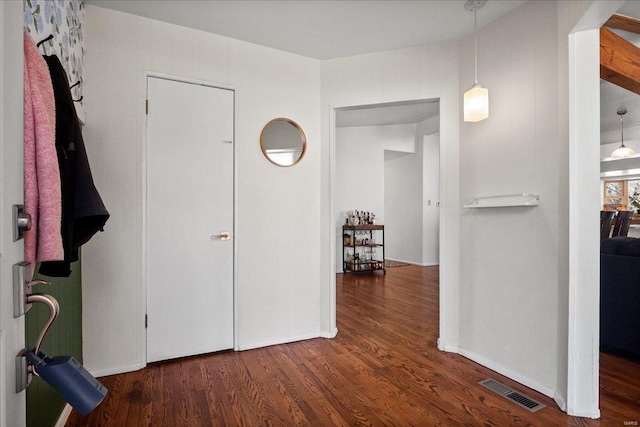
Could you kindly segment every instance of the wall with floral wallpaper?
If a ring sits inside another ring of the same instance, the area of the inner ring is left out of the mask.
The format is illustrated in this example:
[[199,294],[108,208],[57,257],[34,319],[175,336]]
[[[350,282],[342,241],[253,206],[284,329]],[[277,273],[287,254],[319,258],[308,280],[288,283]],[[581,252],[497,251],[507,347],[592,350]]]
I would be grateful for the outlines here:
[[[58,56],[66,71],[71,85],[83,79],[83,52],[84,48],[83,31],[85,17],[83,0],[24,0],[24,26],[36,43],[53,34],[53,39],[42,44],[39,49],[42,54],[50,55],[54,54]],[[82,100],[82,84],[72,87],[72,94],[75,100]],[[84,122],[85,116],[83,101],[78,101],[75,106],[80,119]]]

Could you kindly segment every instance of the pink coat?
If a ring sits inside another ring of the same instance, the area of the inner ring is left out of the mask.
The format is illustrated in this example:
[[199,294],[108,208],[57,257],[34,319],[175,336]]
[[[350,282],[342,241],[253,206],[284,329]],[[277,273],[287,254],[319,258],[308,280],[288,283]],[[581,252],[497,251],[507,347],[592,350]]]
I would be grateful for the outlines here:
[[63,260],[64,256],[61,235],[61,186],[59,169],[55,145],[55,106],[53,89],[48,68],[29,34],[25,30],[24,35],[24,200],[26,213],[31,214],[32,224],[31,229],[25,233],[24,249],[25,253],[24,257],[27,262]]

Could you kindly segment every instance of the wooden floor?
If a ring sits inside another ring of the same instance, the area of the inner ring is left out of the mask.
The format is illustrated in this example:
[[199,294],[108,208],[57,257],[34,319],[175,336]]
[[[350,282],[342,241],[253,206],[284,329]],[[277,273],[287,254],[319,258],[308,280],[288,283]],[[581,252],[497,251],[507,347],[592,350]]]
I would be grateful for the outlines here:
[[[136,372],[101,378],[109,392],[105,401],[85,418],[73,412],[66,426],[251,426],[274,425],[348,426],[359,425],[392,426],[508,426],[521,425],[544,426],[623,426],[640,420],[640,365],[606,355],[601,356],[601,420],[571,418],[560,411],[551,399],[530,390],[458,355],[437,351],[436,344],[438,329],[438,268],[409,266],[388,269],[386,275],[361,276],[337,275],[337,316],[339,333],[335,339],[317,339],[241,352],[226,352],[156,364]],[[548,406],[533,414],[479,386],[476,381],[492,377]]]

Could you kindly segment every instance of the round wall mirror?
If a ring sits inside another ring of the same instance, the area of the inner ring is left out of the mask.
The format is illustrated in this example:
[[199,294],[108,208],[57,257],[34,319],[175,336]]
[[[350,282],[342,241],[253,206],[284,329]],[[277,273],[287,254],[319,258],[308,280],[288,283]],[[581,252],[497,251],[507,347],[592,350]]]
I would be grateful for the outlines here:
[[272,120],[264,126],[260,138],[261,148],[266,158],[271,162],[276,165],[285,167],[294,165],[304,156],[306,149],[306,138],[304,133],[300,126],[292,120],[285,118],[277,118]]

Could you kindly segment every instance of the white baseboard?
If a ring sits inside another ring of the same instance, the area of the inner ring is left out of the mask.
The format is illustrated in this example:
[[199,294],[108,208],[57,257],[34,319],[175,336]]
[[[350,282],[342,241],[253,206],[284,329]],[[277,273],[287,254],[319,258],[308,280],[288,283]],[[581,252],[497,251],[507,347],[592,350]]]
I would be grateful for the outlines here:
[[[299,341],[321,337],[324,338],[334,338],[337,333],[337,327],[335,329],[329,332],[319,332],[291,337],[287,337],[242,345],[234,348],[235,351],[242,351],[274,345],[284,344]],[[105,369],[93,369],[87,368],[92,375],[96,377],[100,377],[136,371],[146,367],[146,363],[138,363],[129,365]]]
[[602,416],[599,409],[594,412],[588,411],[584,411],[572,409],[567,409],[567,415],[571,416],[587,418],[594,419],[598,419]]
[[239,351],[243,351],[252,349],[265,347],[275,345],[284,344],[299,341],[316,338],[322,337],[321,333],[316,333],[297,336],[279,338],[255,343],[251,343],[239,346],[238,349]]
[[56,423],[54,427],[64,427],[73,409],[68,403],[67,403],[63,409],[61,414]]
[[553,397],[554,400],[558,406],[563,412],[567,412],[566,402],[565,401],[563,397],[561,396],[556,392]]
[[441,339],[439,337],[437,340],[437,348],[441,351],[453,353],[459,354],[459,350],[458,346],[448,345],[442,345]]
[[143,363],[137,363],[135,364],[129,365],[111,368],[105,369],[94,370],[87,368],[87,369],[95,378],[106,376],[136,371],[143,368],[147,365]]
[[412,265],[415,265],[423,267],[432,266],[437,266],[440,264],[438,263],[422,263],[400,259],[385,257],[385,261],[392,261],[404,263]]
[[556,391],[550,388],[517,373],[492,361],[460,347],[458,353],[463,356],[498,373],[542,394],[551,398],[555,398],[556,394]]
[[330,332],[325,331],[321,331],[320,336],[320,337],[325,338],[331,339],[335,337],[337,335],[338,331],[338,329],[337,328],[333,328]]
[[410,261],[401,259],[385,257],[385,261],[392,261],[409,264],[412,265],[416,265],[421,266],[421,264],[414,261]]

